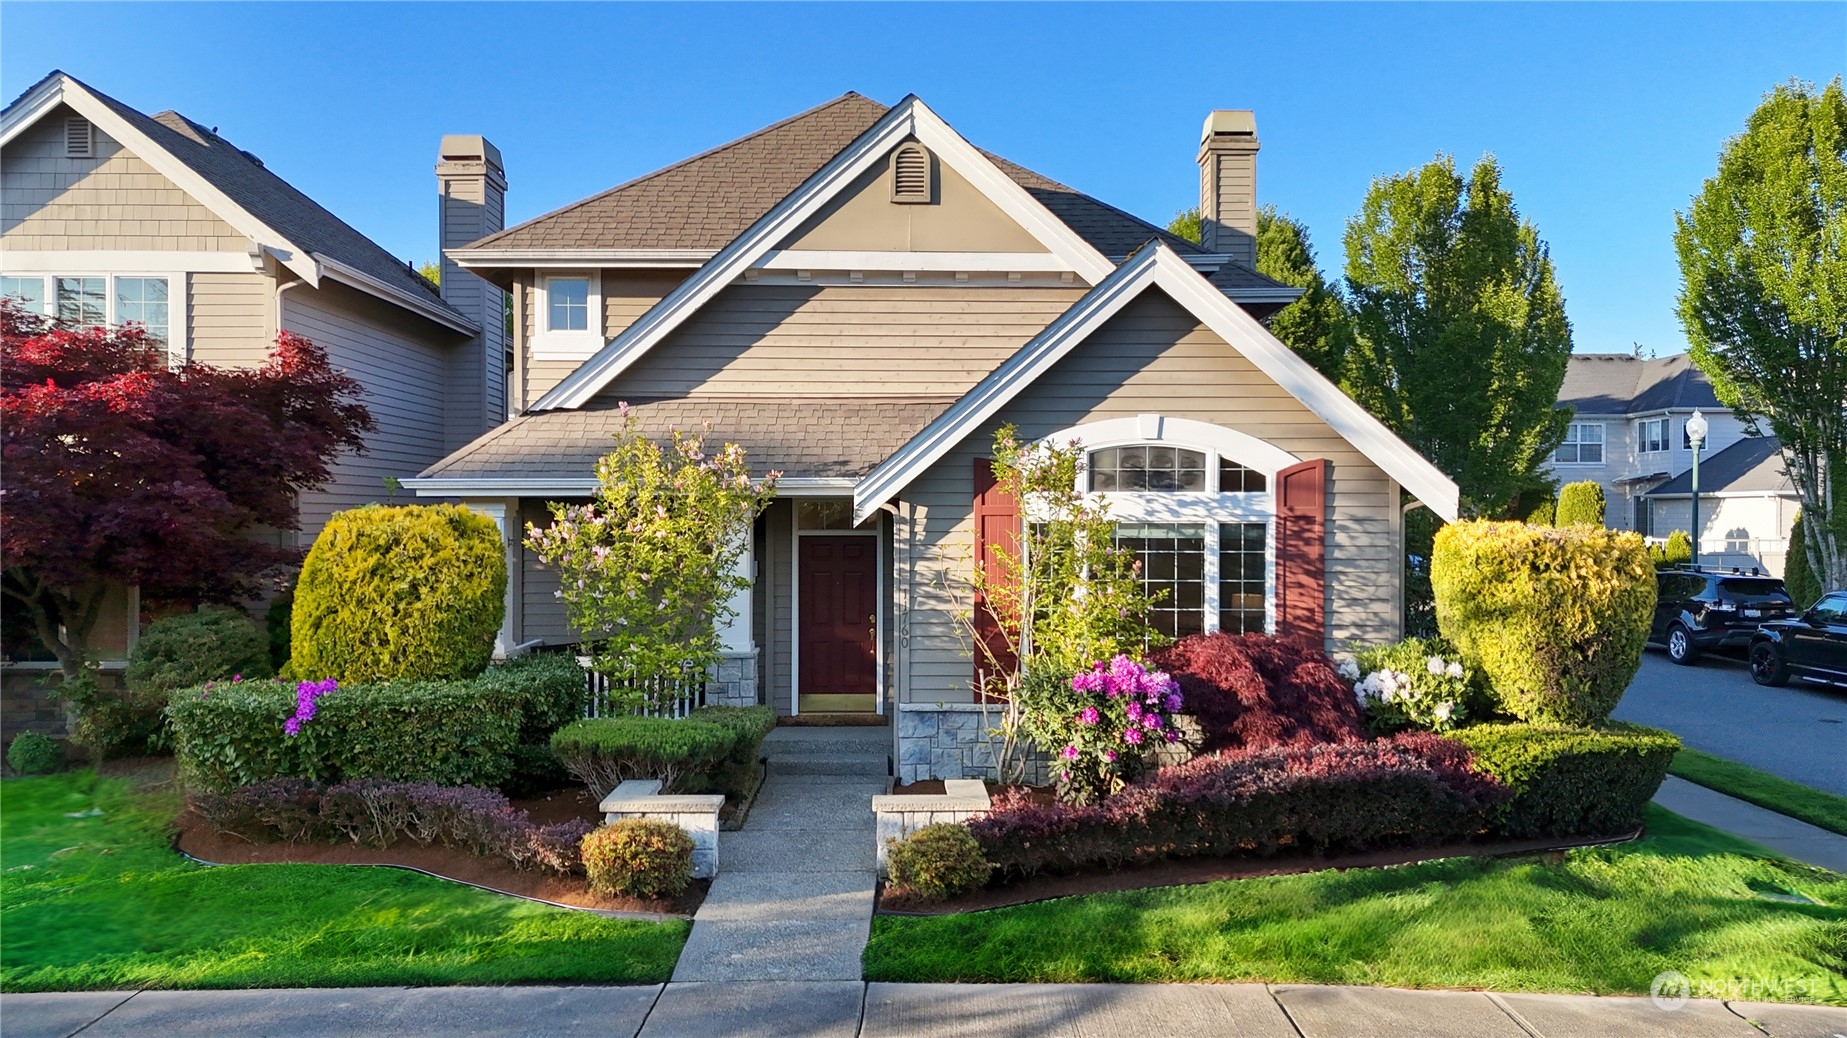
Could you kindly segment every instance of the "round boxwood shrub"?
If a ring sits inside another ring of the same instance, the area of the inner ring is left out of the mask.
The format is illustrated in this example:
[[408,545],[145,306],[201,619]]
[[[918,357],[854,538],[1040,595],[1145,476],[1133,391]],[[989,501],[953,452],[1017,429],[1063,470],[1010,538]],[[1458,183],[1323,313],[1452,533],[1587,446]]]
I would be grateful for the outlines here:
[[206,605],[196,612],[165,617],[149,625],[132,651],[123,681],[136,693],[164,693],[217,680],[266,678],[274,674],[266,635],[252,620],[233,608]]
[[1602,486],[1594,481],[1581,481],[1565,485],[1559,492],[1555,513],[1555,525],[1561,527],[1577,525],[1604,526],[1606,502]]
[[891,842],[887,854],[887,865],[892,885],[900,891],[932,900],[945,900],[977,890],[987,883],[992,869],[980,844],[966,826],[952,823],[936,823],[921,828],[902,840]]
[[1440,632],[1463,654],[1466,664],[1483,672],[1500,711],[1524,721],[1592,726],[1606,719],[1637,672],[1657,597],[1654,570],[1639,534],[1582,526],[1542,528],[1515,522],[1474,521],[1447,525],[1436,538],[1431,568]]
[[668,822],[646,819],[626,819],[598,828],[584,837],[579,847],[592,892],[610,895],[652,899],[677,896],[685,890],[692,874],[694,843],[688,832]]
[[47,774],[57,771],[63,766],[65,758],[64,749],[53,740],[38,732],[26,731],[16,737],[6,753],[7,762],[17,773],[27,775]]
[[494,522],[459,505],[368,506],[334,514],[316,540],[305,561],[296,586],[291,628],[291,672],[303,678],[355,681],[457,679],[478,676],[490,661],[503,614],[507,578],[501,537]]

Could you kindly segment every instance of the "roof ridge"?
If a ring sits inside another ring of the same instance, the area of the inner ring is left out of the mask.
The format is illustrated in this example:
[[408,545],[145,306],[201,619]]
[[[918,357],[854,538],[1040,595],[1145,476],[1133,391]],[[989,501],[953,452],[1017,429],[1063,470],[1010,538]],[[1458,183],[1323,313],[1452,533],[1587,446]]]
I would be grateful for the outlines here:
[[772,123],[739,137],[552,210],[527,219],[471,243],[470,248],[488,245],[506,235],[535,223],[557,216],[734,148],[771,132],[839,105],[858,99],[877,105],[875,100],[850,90],[840,96]]

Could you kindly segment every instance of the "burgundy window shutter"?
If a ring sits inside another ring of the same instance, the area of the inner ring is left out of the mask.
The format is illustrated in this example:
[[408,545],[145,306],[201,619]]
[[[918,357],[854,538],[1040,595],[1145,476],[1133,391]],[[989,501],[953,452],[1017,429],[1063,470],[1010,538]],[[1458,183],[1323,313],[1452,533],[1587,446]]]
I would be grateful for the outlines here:
[[1275,480],[1276,534],[1276,635],[1321,649],[1325,643],[1326,568],[1325,564],[1327,459],[1314,459],[1281,470]]
[[[1020,534],[1020,510],[1018,501],[999,484],[994,474],[992,459],[976,458],[974,465],[973,520],[975,540],[974,564],[992,581],[1002,576],[999,560],[992,549],[999,546],[1017,558]],[[975,635],[978,644],[988,647],[988,652],[977,651],[974,667],[974,687],[984,690],[997,683],[990,671],[989,655],[1010,671],[1017,661],[1003,632],[1003,621],[990,608],[984,596],[977,594],[973,604]]]

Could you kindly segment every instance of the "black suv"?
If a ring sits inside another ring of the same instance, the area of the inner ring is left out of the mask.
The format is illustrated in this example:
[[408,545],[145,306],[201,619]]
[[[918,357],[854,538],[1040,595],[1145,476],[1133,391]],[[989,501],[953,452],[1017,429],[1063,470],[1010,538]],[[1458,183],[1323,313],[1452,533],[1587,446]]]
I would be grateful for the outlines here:
[[1760,623],[1792,616],[1795,608],[1781,580],[1755,571],[1697,569],[1692,567],[1658,571],[1658,598],[1649,641],[1664,645],[1671,661],[1691,666],[1702,652],[1722,647],[1742,647],[1749,644]]
[[1847,591],[1837,590],[1824,595],[1820,601],[1799,616],[1766,623],[1750,641],[1749,659],[1752,677],[1759,685],[1784,686],[1793,674],[1836,682],[1847,682]]

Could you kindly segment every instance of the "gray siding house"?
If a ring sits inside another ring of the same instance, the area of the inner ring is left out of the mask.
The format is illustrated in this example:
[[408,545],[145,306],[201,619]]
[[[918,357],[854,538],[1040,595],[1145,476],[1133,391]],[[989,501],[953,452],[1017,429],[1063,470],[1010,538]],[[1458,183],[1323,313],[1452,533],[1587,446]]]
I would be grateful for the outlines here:
[[[73,324],[139,322],[165,341],[174,363],[258,366],[282,329],[305,335],[327,350],[333,364],[361,382],[377,427],[364,453],[337,458],[331,483],[301,495],[299,544],[308,545],[332,512],[387,497],[386,480],[414,473],[474,439],[507,416],[502,290],[448,263],[440,292],[408,266],[205,125],[170,110],[149,116],[61,72],[52,72],[0,113],[0,293]],[[445,138],[436,184],[446,245],[470,241],[500,228],[500,158],[479,138]],[[98,647],[116,663],[131,648],[141,620],[134,588],[114,592]],[[29,649],[9,644],[9,654],[31,656]]]
[[714,439],[743,445],[756,472],[783,471],[778,499],[757,522],[722,665],[707,692],[727,702],[771,704],[780,715],[889,721],[902,779],[971,777],[990,770],[974,667],[955,617],[970,573],[989,545],[1018,529],[1018,506],[994,494],[986,459],[995,429],[1010,422],[1026,437],[1081,442],[1089,451],[1083,491],[1104,495],[1152,585],[1168,593],[1159,620],[1170,631],[1269,631],[1333,647],[1399,635],[1403,505],[1408,496],[1453,519],[1458,492],[1449,480],[1270,335],[1261,320],[1299,294],[1254,272],[1256,136],[1251,112],[1211,112],[1197,145],[1206,244],[1185,242],[1130,214],[974,146],[915,96],[890,107],[851,93],[752,134],[516,226],[446,248],[446,259],[512,295],[511,418],[405,481],[418,495],[460,498],[502,524],[512,576],[503,642],[511,651],[578,642],[557,597],[558,579],[521,546],[525,526],[548,521],[547,502],[585,498],[624,403],[653,436],[710,422]]

